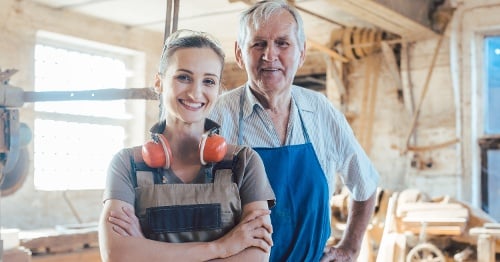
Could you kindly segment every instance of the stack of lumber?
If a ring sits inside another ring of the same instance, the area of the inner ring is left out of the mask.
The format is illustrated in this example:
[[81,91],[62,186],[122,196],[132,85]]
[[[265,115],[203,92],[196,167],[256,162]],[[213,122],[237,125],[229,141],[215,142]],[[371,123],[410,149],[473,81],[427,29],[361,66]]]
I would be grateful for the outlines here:
[[426,235],[442,235],[457,236],[462,234],[466,228],[469,217],[469,212],[467,208],[457,203],[429,202],[417,202],[413,203],[405,203],[398,205],[396,215],[399,221],[400,228],[400,232],[407,231],[418,234],[425,230]]
[[99,252],[97,226],[93,225],[82,226],[78,227],[57,227],[53,229],[46,229],[31,231],[21,231],[20,236],[21,247],[22,246],[28,249],[32,252],[32,261],[41,262],[83,261],[88,262],[96,261],[101,261]]

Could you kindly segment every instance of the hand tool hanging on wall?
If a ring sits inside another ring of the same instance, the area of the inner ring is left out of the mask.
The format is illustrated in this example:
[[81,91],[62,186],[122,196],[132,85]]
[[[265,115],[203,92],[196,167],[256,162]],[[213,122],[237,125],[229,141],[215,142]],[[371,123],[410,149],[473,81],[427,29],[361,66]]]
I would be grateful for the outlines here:
[[406,147],[402,151],[403,154],[409,151],[417,152],[420,151],[428,151],[437,149],[442,148],[453,145],[459,142],[459,138],[455,138],[448,141],[427,146],[421,146],[411,145],[410,140],[414,134],[424,99],[425,98],[430,85],[429,84],[433,74],[440,48],[441,48],[445,35],[444,33],[440,34],[438,39],[437,46],[435,47],[431,62],[420,97],[418,104],[414,113],[412,119],[410,127],[406,136]]

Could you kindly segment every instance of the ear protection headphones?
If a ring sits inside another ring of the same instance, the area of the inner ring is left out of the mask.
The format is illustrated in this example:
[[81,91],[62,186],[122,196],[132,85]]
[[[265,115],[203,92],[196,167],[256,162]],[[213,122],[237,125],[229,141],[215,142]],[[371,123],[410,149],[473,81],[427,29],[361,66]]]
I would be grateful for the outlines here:
[[[160,168],[162,167],[168,169],[170,166],[172,158],[172,154],[169,143],[163,134],[156,133],[152,133],[152,139],[142,146],[142,155],[143,159],[148,166],[154,168]],[[221,161],[224,157],[227,151],[227,145],[223,137],[217,134],[218,130],[217,128],[213,128],[202,135],[201,141],[199,147],[200,160],[203,165],[207,165],[207,163],[213,163]]]

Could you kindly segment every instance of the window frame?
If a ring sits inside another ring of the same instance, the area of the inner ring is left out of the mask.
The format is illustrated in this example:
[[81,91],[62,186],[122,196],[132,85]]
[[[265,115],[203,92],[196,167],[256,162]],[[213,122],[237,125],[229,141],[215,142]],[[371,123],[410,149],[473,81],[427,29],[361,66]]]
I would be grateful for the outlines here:
[[469,202],[473,207],[481,208],[482,185],[481,178],[481,149],[478,142],[485,134],[483,126],[484,120],[484,98],[485,94],[484,73],[485,67],[483,50],[485,36],[500,35],[500,18],[497,14],[500,10],[500,5],[496,2],[484,0],[476,1],[459,1],[451,23],[450,38],[450,61],[452,78],[455,95],[456,115],[456,128],[457,136],[461,138],[461,142],[457,147],[457,158],[460,177],[457,187],[457,198]]
[[[43,45],[67,50],[71,51],[100,56],[110,57],[114,59],[118,59],[124,62],[128,73],[124,88],[130,88],[134,85],[140,85],[144,86],[144,80],[145,56],[143,52],[135,51],[130,49],[114,46],[74,37],[63,35],[41,30],[37,32],[34,48],[38,45]],[[33,105],[34,120],[39,119],[73,122],[74,123],[86,123],[97,124],[116,125],[124,127],[125,139],[123,142],[125,147],[133,146],[143,142],[146,130],[145,126],[146,100],[125,100],[125,109],[126,113],[131,115],[130,119],[115,118],[103,116],[77,115],[53,112],[37,111]],[[104,188],[76,188],[74,185],[64,190],[101,190]],[[34,187],[38,190],[49,191],[59,191],[60,189],[47,190]],[[34,166],[34,178],[37,174],[36,169]],[[35,90],[35,92],[45,92],[43,91]],[[59,98],[53,101],[61,101]],[[102,100],[96,99],[96,101],[104,101]],[[103,176],[107,175],[104,172]]]

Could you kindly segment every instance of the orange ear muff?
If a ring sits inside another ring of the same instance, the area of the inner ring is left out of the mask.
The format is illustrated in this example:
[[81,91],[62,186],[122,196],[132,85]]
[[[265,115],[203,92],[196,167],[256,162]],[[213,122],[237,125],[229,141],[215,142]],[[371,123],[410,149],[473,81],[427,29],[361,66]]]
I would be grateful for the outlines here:
[[152,139],[142,146],[142,156],[145,162],[149,167],[156,168],[164,167],[165,168],[169,168],[171,163],[172,155],[169,144],[166,138],[161,134],[153,134]]
[[[161,134],[156,134],[152,134],[152,140],[149,141],[142,146],[142,156],[144,161],[149,167],[156,168],[160,168],[162,167],[167,169],[170,167],[172,156],[170,146],[166,138]],[[207,131],[202,137],[199,148],[200,160],[202,164],[213,163],[222,161],[227,151],[227,145],[224,138],[212,131]]]
[[213,163],[221,161],[224,157],[227,151],[227,145],[223,137],[215,133],[209,132],[204,133],[201,140],[199,149],[200,153],[200,160],[203,165],[205,165],[208,163]]

